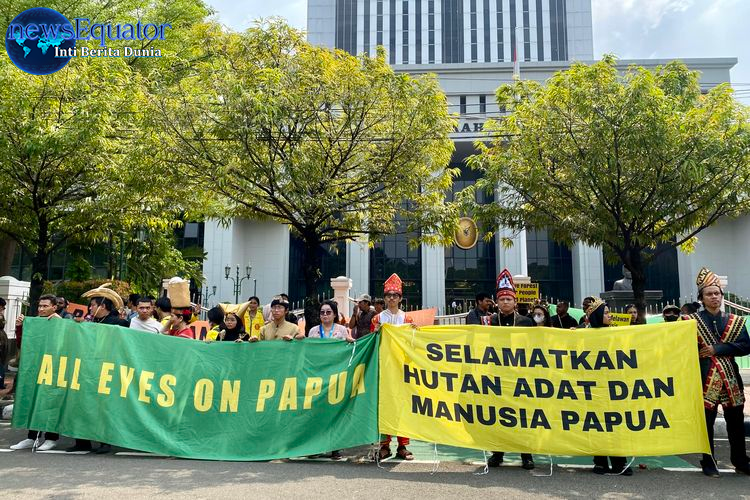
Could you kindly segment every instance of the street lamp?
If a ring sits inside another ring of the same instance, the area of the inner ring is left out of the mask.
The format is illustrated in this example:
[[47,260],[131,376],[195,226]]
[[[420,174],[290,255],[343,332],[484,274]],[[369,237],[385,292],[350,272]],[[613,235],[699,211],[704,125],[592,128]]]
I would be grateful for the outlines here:
[[248,264],[245,269],[246,273],[244,277],[240,277],[240,266],[236,264],[236,277],[230,277],[231,270],[231,266],[227,265],[224,267],[225,273],[225,279],[233,281],[235,299],[235,303],[238,304],[239,302],[239,297],[241,293],[242,282],[246,279],[250,279],[251,276],[252,266]]

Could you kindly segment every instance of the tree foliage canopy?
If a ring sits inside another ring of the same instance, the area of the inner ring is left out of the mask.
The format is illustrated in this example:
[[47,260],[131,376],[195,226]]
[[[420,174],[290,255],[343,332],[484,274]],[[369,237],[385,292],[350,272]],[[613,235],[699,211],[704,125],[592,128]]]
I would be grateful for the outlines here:
[[[570,244],[576,239],[603,248],[610,260],[619,260],[632,272],[636,299],[645,282],[644,267],[658,255],[657,246],[691,248],[699,232],[723,217],[740,215],[750,210],[750,132],[747,109],[734,99],[730,85],[723,84],[703,93],[696,73],[677,61],[651,71],[635,66],[621,74],[612,56],[590,66],[575,62],[569,70],[558,73],[544,84],[521,80],[498,88],[497,99],[511,114],[489,127],[497,136],[490,144],[477,144],[480,151],[470,162],[483,173],[483,178],[474,188],[498,192],[495,204],[471,207],[489,227],[497,223],[514,228],[547,228],[554,239]],[[470,205],[473,198],[469,189],[463,199]]]
[[169,161],[188,173],[190,178],[228,200],[226,215],[250,218],[269,218],[285,223],[302,236],[313,232],[322,244],[367,234],[374,235],[393,232],[395,215],[403,211],[401,202],[408,202],[412,229],[417,226],[432,238],[448,234],[441,225],[449,214],[442,195],[451,182],[451,171],[446,168],[453,148],[448,135],[454,126],[435,78],[416,78],[394,74],[382,57],[359,59],[340,51],[334,52],[306,44],[301,33],[273,20],[240,34],[226,34],[211,42],[220,51],[200,66],[197,76],[183,80],[179,96],[163,95],[160,103]]

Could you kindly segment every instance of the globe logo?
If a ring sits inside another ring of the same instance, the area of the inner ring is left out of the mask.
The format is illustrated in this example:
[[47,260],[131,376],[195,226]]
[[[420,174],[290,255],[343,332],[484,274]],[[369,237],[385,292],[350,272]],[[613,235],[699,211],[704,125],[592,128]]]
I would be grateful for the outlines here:
[[5,42],[6,50],[12,62],[21,70],[34,75],[47,75],[60,70],[68,63],[71,57],[55,57],[55,49],[65,49],[68,54],[72,53],[71,48],[75,47],[75,32],[70,22],[66,17],[54,10],[47,8],[39,7],[29,9],[19,14],[10,24],[6,33]]

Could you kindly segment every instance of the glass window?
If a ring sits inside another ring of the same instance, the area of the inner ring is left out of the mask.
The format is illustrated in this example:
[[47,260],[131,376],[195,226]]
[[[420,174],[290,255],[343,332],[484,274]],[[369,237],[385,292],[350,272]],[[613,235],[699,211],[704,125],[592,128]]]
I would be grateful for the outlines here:
[[572,301],[573,295],[572,255],[569,248],[550,239],[547,230],[527,230],[526,236],[527,240],[527,254],[528,272],[532,282],[540,283],[540,295],[549,299],[564,299]]
[[460,113],[461,115],[465,115],[467,113],[466,100],[466,96],[460,96]]

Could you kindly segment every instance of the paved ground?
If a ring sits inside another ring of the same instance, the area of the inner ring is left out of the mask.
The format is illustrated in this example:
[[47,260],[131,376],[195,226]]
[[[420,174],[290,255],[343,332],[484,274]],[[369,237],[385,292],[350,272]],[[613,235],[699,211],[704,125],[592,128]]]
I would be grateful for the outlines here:
[[[514,498],[714,498],[750,498],[750,477],[740,476],[728,470],[726,441],[718,441],[719,466],[728,471],[719,479],[707,479],[693,467],[697,462],[697,456],[636,459],[634,477],[604,477],[591,474],[589,458],[555,457],[551,477],[548,457],[536,456],[537,470],[525,471],[514,465],[519,457],[508,454],[508,465],[483,474],[482,452],[439,446],[437,464],[433,445],[413,443],[417,459],[411,464],[390,459],[379,466],[363,460],[368,452],[366,447],[346,451],[347,462],[334,462],[323,460],[286,460],[267,462],[218,462],[124,455],[128,451],[116,449],[109,455],[67,455],[63,453],[41,453],[0,451],[0,488],[3,498],[85,497],[108,498],[194,497],[199,498],[237,497],[272,498],[441,498],[503,496]],[[26,437],[24,431],[10,428],[9,422],[0,422],[0,450]],[[61,447],[69,446],[73,441],[63,438]],[[646,470],[636,467],[646,463]]]

